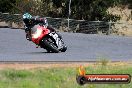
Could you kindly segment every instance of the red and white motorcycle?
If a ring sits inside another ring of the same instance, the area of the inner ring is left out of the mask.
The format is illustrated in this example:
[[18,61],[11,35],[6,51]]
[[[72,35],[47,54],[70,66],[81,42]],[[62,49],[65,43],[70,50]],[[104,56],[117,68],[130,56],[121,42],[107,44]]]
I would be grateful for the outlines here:
[[42,25],[37,24],[39,25],[34,25],[31,29],[31,41],[42,48],[46,49],[48,53],[49,52],[57,53],[60,52],[65,52],[67,50],[67,46],[65,45],[63,39],[62,41],[62,37],[61,39],[56,32],[52,32],[48,29],[47,28],[46,26]]

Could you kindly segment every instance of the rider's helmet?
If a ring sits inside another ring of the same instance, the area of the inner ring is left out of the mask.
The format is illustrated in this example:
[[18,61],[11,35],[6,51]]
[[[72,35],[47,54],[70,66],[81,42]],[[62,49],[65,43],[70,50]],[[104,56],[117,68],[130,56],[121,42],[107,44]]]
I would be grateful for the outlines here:
[[23,22],[24,22],[26,26],[30,26],[32,24],[29,22],[32,17],[33,16],[28,13],[24,13],[26,14],[23,14]]
[[28,13],[24,13],[26,14],[23,14],[23,19],[31,19],[32,17],[33,16]]

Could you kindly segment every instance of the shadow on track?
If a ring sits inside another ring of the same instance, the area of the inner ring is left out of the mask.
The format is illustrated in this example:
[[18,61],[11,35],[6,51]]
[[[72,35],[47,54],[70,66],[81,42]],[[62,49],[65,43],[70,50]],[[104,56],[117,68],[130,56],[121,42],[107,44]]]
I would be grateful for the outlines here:
[[44,51],[46,52],[28,52],[23,54],[34,54],[32,55],[39,54],[50,54],[54,52],[48,52]]

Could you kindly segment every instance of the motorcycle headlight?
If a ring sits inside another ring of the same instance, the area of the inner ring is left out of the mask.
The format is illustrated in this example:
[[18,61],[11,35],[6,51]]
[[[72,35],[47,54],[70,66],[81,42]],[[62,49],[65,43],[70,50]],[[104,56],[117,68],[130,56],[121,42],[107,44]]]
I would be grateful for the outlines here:
[[33,33],[33,38],[37,38],[42,34],[42,30],[41,29],[37,29],[36,33],[34,35]]

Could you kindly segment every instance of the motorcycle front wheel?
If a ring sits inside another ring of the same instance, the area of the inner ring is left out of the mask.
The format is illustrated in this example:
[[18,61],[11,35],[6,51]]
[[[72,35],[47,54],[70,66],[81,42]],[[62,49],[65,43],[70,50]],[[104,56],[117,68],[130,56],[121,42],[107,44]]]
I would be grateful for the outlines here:
[[63,49],[62,47],[61,52],[65,52],[67,50],[67,46],[63,46]]
[[42,47],[48,51],[48,52],[59,53],[59,51],[53,39],[49,37],[46,37],[42,39],[41,43],[40,43]]

